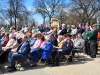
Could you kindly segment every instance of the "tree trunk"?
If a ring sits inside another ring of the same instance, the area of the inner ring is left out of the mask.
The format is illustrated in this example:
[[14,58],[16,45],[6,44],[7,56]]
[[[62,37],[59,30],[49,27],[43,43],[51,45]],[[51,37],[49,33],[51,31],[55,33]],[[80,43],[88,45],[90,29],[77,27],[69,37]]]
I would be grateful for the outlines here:
[[91,19],[87,17],[86,19],[86,23],[87,21],[89,25],[91,24],[90,21]]
[[51,27],[51,22],[52,24],[51,20],[51,17],[49,17],[49,23]]
[[15,15],[15,31],[16,29],[16,13]]
[[10,26],[12,26],[12,17],[10,17]]
[[45,15],[43,18],[43,24],[45,27]]

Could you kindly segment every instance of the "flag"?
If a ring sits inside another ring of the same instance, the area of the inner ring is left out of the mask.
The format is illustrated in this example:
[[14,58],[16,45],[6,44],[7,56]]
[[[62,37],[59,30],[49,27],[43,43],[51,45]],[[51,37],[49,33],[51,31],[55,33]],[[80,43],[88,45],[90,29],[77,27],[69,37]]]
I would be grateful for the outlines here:
[[81,21],[81,25],[84,30],[85,27],[85,23],[83,19]]

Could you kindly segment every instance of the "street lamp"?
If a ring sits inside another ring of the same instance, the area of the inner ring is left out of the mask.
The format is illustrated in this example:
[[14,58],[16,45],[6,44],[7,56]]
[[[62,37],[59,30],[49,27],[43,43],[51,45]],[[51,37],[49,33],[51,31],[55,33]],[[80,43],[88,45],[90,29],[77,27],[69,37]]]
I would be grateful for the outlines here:
[[61,25],[63,22],[63,16],[61,16]]
[[43,16],[43,24],[45,27],[45,17],[47,16]]
[[97,24],[100,24],[100,17],[97,17]]

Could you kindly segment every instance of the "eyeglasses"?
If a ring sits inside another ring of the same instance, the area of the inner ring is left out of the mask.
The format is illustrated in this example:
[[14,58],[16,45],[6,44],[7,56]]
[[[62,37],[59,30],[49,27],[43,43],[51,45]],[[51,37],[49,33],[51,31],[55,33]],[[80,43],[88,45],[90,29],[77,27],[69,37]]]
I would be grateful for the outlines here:
[[76,37],[81,37],[79,35]]

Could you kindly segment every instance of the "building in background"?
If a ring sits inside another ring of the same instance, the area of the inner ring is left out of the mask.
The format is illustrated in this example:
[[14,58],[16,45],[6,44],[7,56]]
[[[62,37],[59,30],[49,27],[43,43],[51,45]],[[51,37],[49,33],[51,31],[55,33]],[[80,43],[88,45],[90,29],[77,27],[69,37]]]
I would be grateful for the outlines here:
[[52,17],[51,20],[51,26],[55,26],[59,27],[60,26],[60,22],[62,22],[57,18],[59,17]]

